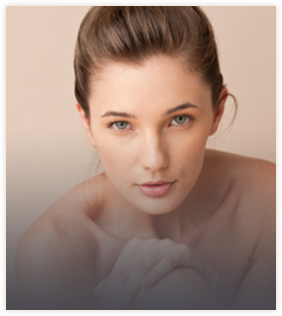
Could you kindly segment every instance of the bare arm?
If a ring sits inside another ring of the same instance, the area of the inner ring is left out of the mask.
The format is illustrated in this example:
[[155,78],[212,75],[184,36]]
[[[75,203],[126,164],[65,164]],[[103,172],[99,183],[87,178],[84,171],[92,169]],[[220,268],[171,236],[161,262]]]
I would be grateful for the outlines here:
[[[16,260],[16,275],[18,300],[21,309],[65,309],[78,307],[87,308],[85,301],[89,292],[89,300],[92,300],[93,276],[89,271],[95,271],[97,243],[93,235],[89,236],[88,231],[88,227],[89,219],[84,217],[94,205],[89,205],[88,199],[90,194],[89,183],[95,182],[94,178],[72,189],[52,205],[31,225],[21,238],[18,246]],[[92,190],[92,197],[97,197],[96,190]]]
[[50,251],[56,245],[51,240],[46,244],[42,237],[34,235],[29,232],[22,237],[18,246],[16,262],[17,287],[19,306],[22,309],[59,309],[61,305],[63,298],[65,292],[60,281],[62,277],[58,272],[58,264],[60,263],[50,259]]
[[235,299],[233,309],[249,309],[268,310],[276,309],[276,274],[275,233],[275,226],[273,222],[269,227],[269,228],[262,237],[257,248],[257,254],[251,268],[248,270],[241,283]]
[[[260,168],[260,175],[258,176],[264,179],[259,178],[257,182],[258,189],[256,189],[254,196],[255,204],[253,216],[252,220],[252,224],[260,227],[260,233],[256,248],[252,265],[247,272],[242,280],[236,295],[233,307],[233,309],[254,309],[263,310],[276,309],[276,231],[275,178],[275,165],[267,163]],[[254,220],[259,217],[259,221]],[[252,229],[251,224],[249,229]]]
[[[45,223],[44,225],[37,225],[28,231],[21,239],[18,248],[16,261],[17,287],[19,305],[20,309],[35,309],[39,310],[46,309],[87,309],[87,305],[91,296],[91,288],[92,283],[88,271],[95,270],[95,266],[91,260],[81,260],[85,252],[83,246],[86,242],[75,236],[77,235],[64,237],[60,234],[51,226]],[[76,244],[70,240],[72,237],[81,247],[75,247]]]
[[155,309],[178,310],[194,310],[217,309],[216,301],[208,286],[200,276],[193,269],[187,268],[177,268],[156,283],[156,284],[149,288],[141,288],[134,301],[132,307],[134,309]]
[[[96,288],[94,292],[100,309],[208,309],[215,308],[215,298],[212,297],[212,292],[213,286],[208,282],[213,279],[213,271],[210,271],[210,265],[200,256],[196,252],[189,249],[186,245],[174,243],[170,240],[147,239],[139,239],[135,238],[128,242],[122,251],[109,276],[100,283]],[[197,269],[200,264],[199,273],[192,267],[195,265]],[[145,278],[153,282],[144,282]],[[203,277],[201,271],[206,270]],[[206,277],[210,273],[212,277]]]

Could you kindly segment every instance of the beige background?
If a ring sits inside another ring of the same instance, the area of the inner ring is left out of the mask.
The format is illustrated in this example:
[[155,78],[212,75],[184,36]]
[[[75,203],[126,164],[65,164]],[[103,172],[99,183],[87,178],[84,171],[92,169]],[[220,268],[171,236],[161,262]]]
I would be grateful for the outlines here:
[[[53,202],[72,187],[94,174],[93,161],[94,152],[88,143],[75,108],[73,63],[73,52],[78,26],[89,7],[7,7],[7,308],[16,308],[15,281],[14,271],[16,246],[23,231]],[[217,149],[260,158],[275,162],[276,46],[276,7],[203,7],[214,27],[218,43],[221,66],[225,81],[230,91],[237,97],[239,104],[238,115],[231,129],[224,131],[232,117],[233,99],[228,100],[225,122],[217,135],[209,142],[208,146]]]

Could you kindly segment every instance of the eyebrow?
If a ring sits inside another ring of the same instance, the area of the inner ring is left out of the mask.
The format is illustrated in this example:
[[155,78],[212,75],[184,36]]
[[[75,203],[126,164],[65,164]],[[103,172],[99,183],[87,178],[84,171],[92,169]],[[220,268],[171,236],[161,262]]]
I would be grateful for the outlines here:
[[[168,110],[162,115],[163,117],[171,114],[184,109],[191,108],[195,108],[200,109],[199,106],[189,103],[186,103],[179,105]],[[135,115],[125,112],[108,111],[101,116],[102,117],[115,116],[134,119],[138,118]]]
[[136,119],[137,117],[135,115],[124,112],[108,111],[101,116],[102,117],[115,116],[129,118]]
[[189,103],[186,103],[179,105],[170,109],[165,112],[162,116],[166,116],[178,111],[189,108],[195,108],[200,109],[199,106]]

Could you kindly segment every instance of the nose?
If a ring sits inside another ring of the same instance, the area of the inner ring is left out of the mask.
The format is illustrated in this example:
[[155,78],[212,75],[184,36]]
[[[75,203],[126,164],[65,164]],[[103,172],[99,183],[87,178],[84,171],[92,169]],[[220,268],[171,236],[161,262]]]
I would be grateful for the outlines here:
[[143,168],[152,171],[158,171],[167,167],[169,163],[169,160],[167,147],[165,143],[165,139],[161,138],[160,135],[149,133],[144,137],[143,142],[143,146],[141,147],[140,160],[141,164]]

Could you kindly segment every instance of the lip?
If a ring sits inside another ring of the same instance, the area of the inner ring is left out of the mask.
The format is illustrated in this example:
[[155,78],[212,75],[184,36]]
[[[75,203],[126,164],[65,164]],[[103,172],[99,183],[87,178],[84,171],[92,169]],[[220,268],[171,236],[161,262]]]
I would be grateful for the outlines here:
[[163,180],[158,180],[160,181],[151,181],[137,185],[142,193],[148,196],[153,197],[158,197],[166,195],[171,189],[175,182],[171,182]]

